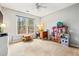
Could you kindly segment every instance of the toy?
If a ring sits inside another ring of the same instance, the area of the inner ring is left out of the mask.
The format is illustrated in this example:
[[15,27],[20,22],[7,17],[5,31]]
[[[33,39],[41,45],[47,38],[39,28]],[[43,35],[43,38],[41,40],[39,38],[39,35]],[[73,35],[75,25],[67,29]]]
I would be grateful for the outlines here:
[[66,35],[61,36],[61,44],[64,46],[69,46],[69,34],[64,34]]
[[69,39],[70,35],[69,37],[68,27],[66,26],[61,22],[57,22],[57,26],[52,27],[53,33],[52,32],[53,40],[53,41],[57,42],[63,44],[61,45],[69,46]]
[[52,29],[53,29],[53,41],[60,43],[60,38],[58,29],[55,25]]
[[57,27],[62,27],[63,26],[63,22],[57,22]]

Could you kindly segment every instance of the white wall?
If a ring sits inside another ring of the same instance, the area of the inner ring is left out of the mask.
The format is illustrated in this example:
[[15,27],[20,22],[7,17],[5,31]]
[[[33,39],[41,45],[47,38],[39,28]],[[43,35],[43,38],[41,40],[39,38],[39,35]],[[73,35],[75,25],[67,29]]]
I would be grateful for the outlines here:
[[0,7],[0,12],[1,10],[1,5]]
[[27,14],[20,12],[9,9],[5,8],[0,9],[2,10],[3,16],[3,21],[5,25],[6,23],[6,27],[7,26],[5,31],[9,33],[10,34],[17,34],[17,19],[16,15],[20,15],[21,16],[33,18],[34,20],[38,20],[39,18],[35,16]]
[[9,36],[13,35],[17,35],[17,19],[16,15],[27,17],[35,19],[34,20],[35,24],[38,24],[35,22],[39,20],[39,17],[28,14],[21,12],[13,10],[6,8],[2,7],[0,8],[2,13],[3,13],[3,23],[6,24],[5,32],[9,34]]
[[42,18],[42,21],[45,22],[46,26],[47,25],[46,29],[49,29],[51,31],[53,30],[51,28],[56,25],[57,21],[62,21],[69,26],[69,30],[71,33],[72,39],[70,40],[71,44],[72,44],[79,47],[79,4],[76,4],[71,6],[56,12],[46,16]]

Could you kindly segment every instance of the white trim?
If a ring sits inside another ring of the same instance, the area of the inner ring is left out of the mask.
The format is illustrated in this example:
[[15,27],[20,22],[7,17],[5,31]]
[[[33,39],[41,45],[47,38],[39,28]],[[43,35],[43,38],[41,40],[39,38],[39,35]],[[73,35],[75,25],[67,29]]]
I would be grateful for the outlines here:
[[70,44],[70,46],[77,47],[79,48],[79,45],[77,44]]

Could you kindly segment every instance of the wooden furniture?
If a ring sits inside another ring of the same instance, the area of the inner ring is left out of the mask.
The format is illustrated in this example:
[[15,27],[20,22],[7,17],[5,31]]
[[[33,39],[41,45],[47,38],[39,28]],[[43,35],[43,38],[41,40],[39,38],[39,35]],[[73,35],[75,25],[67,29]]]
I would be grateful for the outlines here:
[[55,42],[60,43],[60,37],[56,36],[51,36],[51,40]]
[[31,35],[24,35],[22,38],[22,39],[24,42],[29,41],[33,40],[32,39]]
[[60,37],[59,28],[56,26],[55,26],[52,28],[53,30],[51,39],[55,42],[60,43]]
[[48,32],[46,31],[41,31],[40,34],[40,39],[47,39],[48,37]]

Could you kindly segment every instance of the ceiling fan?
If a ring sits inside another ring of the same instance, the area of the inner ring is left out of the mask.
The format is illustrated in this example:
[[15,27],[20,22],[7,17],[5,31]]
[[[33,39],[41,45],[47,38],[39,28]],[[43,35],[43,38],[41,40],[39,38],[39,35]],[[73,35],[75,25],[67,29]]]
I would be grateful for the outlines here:
[[35,3],[36,9],[44,8],[48,8],[45,6],[41,3]]
[[[35,3],[34,2],[33,7],[35,6],[36,9],[39,10],[42,8],[46,8],[48,7],[43,5],[45,4],[41,3]],[[28,9],[26,12],[30,12]]]

